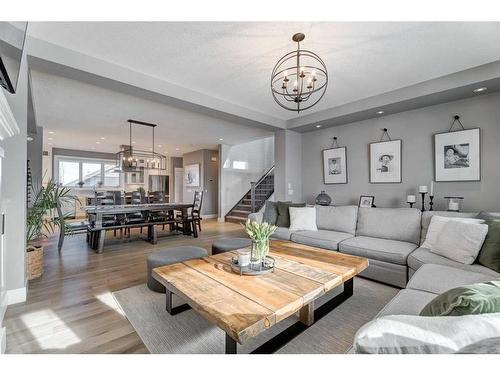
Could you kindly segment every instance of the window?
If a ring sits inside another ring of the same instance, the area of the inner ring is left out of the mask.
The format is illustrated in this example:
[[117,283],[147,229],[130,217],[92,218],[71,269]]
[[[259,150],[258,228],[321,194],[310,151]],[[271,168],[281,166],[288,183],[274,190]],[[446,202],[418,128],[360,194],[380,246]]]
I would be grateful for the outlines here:
[[115,162],[110,160],[101,160],[86,158],[74,158],[60,156],[56,158],[56,175],[59,183],[63,186],[72,187],[94,188],[95,187],[121,187],[120,175],[118,172],[115,172],[116,166]]
[[233,169],[237,169],[244,170],[248,169],[248,162],[243,161],[239,161],[235,160],[233,162]]

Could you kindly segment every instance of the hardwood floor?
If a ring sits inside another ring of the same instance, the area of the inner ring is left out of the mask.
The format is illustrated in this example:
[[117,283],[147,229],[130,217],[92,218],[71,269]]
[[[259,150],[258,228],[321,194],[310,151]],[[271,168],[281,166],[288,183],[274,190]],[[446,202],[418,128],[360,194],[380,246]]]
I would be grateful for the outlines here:
[[148,353],[147,349],[116,303],[111,292],[126,288],[146,282],[146,257],[152,252],[161,248],[188,244],[203,247],[210,252],[212,241],[220,238],[245,236],[240,224],[230,223],[219,223],[215,220],[204,220],[201,233],[198,239],[180,235],[164,237],[168,232],[160,232],[157,246],[135,238],[141,235],[138,230],[132,231],[133,242],[112,237],[112,232],[107,233],[104,254],[97,254],[87,246],[84,234],[66,237],[61,255],[56,251],[57,238],[48,239],[45,245],[45,273],[40,279],[30,281],[27,302],[9,306],[4,321],[7,331],[7,353]]

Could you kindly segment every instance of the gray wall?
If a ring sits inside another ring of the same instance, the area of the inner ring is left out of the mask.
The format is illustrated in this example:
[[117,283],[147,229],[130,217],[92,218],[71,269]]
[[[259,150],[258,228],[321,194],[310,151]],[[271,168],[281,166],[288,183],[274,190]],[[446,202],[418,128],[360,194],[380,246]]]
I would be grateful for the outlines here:
[[27,133],[33,140],[27,142],[27,158],[30,163],[30,168],[32,177],[32,181],[33,185],[38,184],[40,185],[42,182],[43,173],[42,168],[43,128],[38,126],[36,129],[36,133]]
[[171,165],[170,169],[169,188],[170,202],[176,202],[180,201],[180,197],[175,197],[175,168],[183,168],[183,162],[181,157],[171,157],[170,160]]
[[5,157],[3,161],[2,188],[3,209],[6,215],[5,232],[6,266],[6,282],[7,290],[12,290],[24,288],[26,284],[25,275],[25,251],[26,245],[25,241],[26,209],[26,175],[27,141],[28,76],[27,69],[26,56],[24,55],[21,64],[16,94],[4,92],[19,127],[20,133],[1,142],[0,146],[5,150]]
[[[453,115],[459,114],[465,127],[480,127],[482,139],[482,182],[445,182],[435,183],[435,209],[445,209],[444,196],[453,195],[464,196],[464,210],[500,210],[500,92],[472,98],[410,111],[303,134],[302,150],[303,190],[306,201],[313,203],[315,197],[321,190],[325,190],[332,196],[333,204],[358,204],[359,196],[363,194],[375,196],[375,204],[379,207],[406,207],[406,195],[416,193],[419,185],[429,185],[434,176],[433,151],[433,134],[449,130]],[[391,139],[402,139],[403,161],[402,184],[369,184],[368,143],[380,140],[383,127],[388,128]],[[323,185],[321,150],[331,147],[332,136],[338,136],[339,146],[347,146],[348,176],[349,183],[344,185]]]
[[[202,211],[202,215],[216,215],[218,212],[218,152],[213,150],[200,150],[188,153],[183,155],[183,167],[192,164],[200,163],[200,187],[189,188],[184,185],[183,192],[183,202],[192,202],[194,198],[194,192],[198,190],[203,190],[204,192]],[[211,161],[212,156],[216,156],[216,161]]]

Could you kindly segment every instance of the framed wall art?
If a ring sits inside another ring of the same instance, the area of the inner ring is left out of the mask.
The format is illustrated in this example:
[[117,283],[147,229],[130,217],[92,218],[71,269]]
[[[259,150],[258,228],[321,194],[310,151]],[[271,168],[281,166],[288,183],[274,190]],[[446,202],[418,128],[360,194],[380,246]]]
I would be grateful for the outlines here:
[[369,156],[370,160],[369,165],[369,183],[402,183],[402,140],[398,140],[392,140],[370,143],[369,148]]
[[480,128],[471,128],[462,130],[439,133],[434,135],[434,145],[435,179],[436,182],[452,181],[481,181],[481,149]]
[[200,185],[200,164],[198,163],[196,164],[192,164],[184,166],[184,174],[185,186],[188,187],[199,187]]
[[324,184],[345,184],[348,182],[347,167],[347,148],[343,146],[323,150],[323,164],[324,180]]

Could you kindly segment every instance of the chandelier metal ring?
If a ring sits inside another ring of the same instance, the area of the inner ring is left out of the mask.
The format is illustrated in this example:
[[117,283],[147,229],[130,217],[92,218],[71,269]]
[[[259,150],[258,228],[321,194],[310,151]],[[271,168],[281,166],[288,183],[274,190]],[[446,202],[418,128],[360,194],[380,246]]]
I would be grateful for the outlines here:
[[297,43],[297,49],[286,54],[279,59],[273,69],[271,77],[271,92],[276,103],[286,110],[295,111],[299,113],[310,108],[318,103],[325,94],[328,83],[328,71],[325,63],[318,55],[311,51],[300,48],[300,43],[306,36],[301,33],[296,33],[291,39]]

